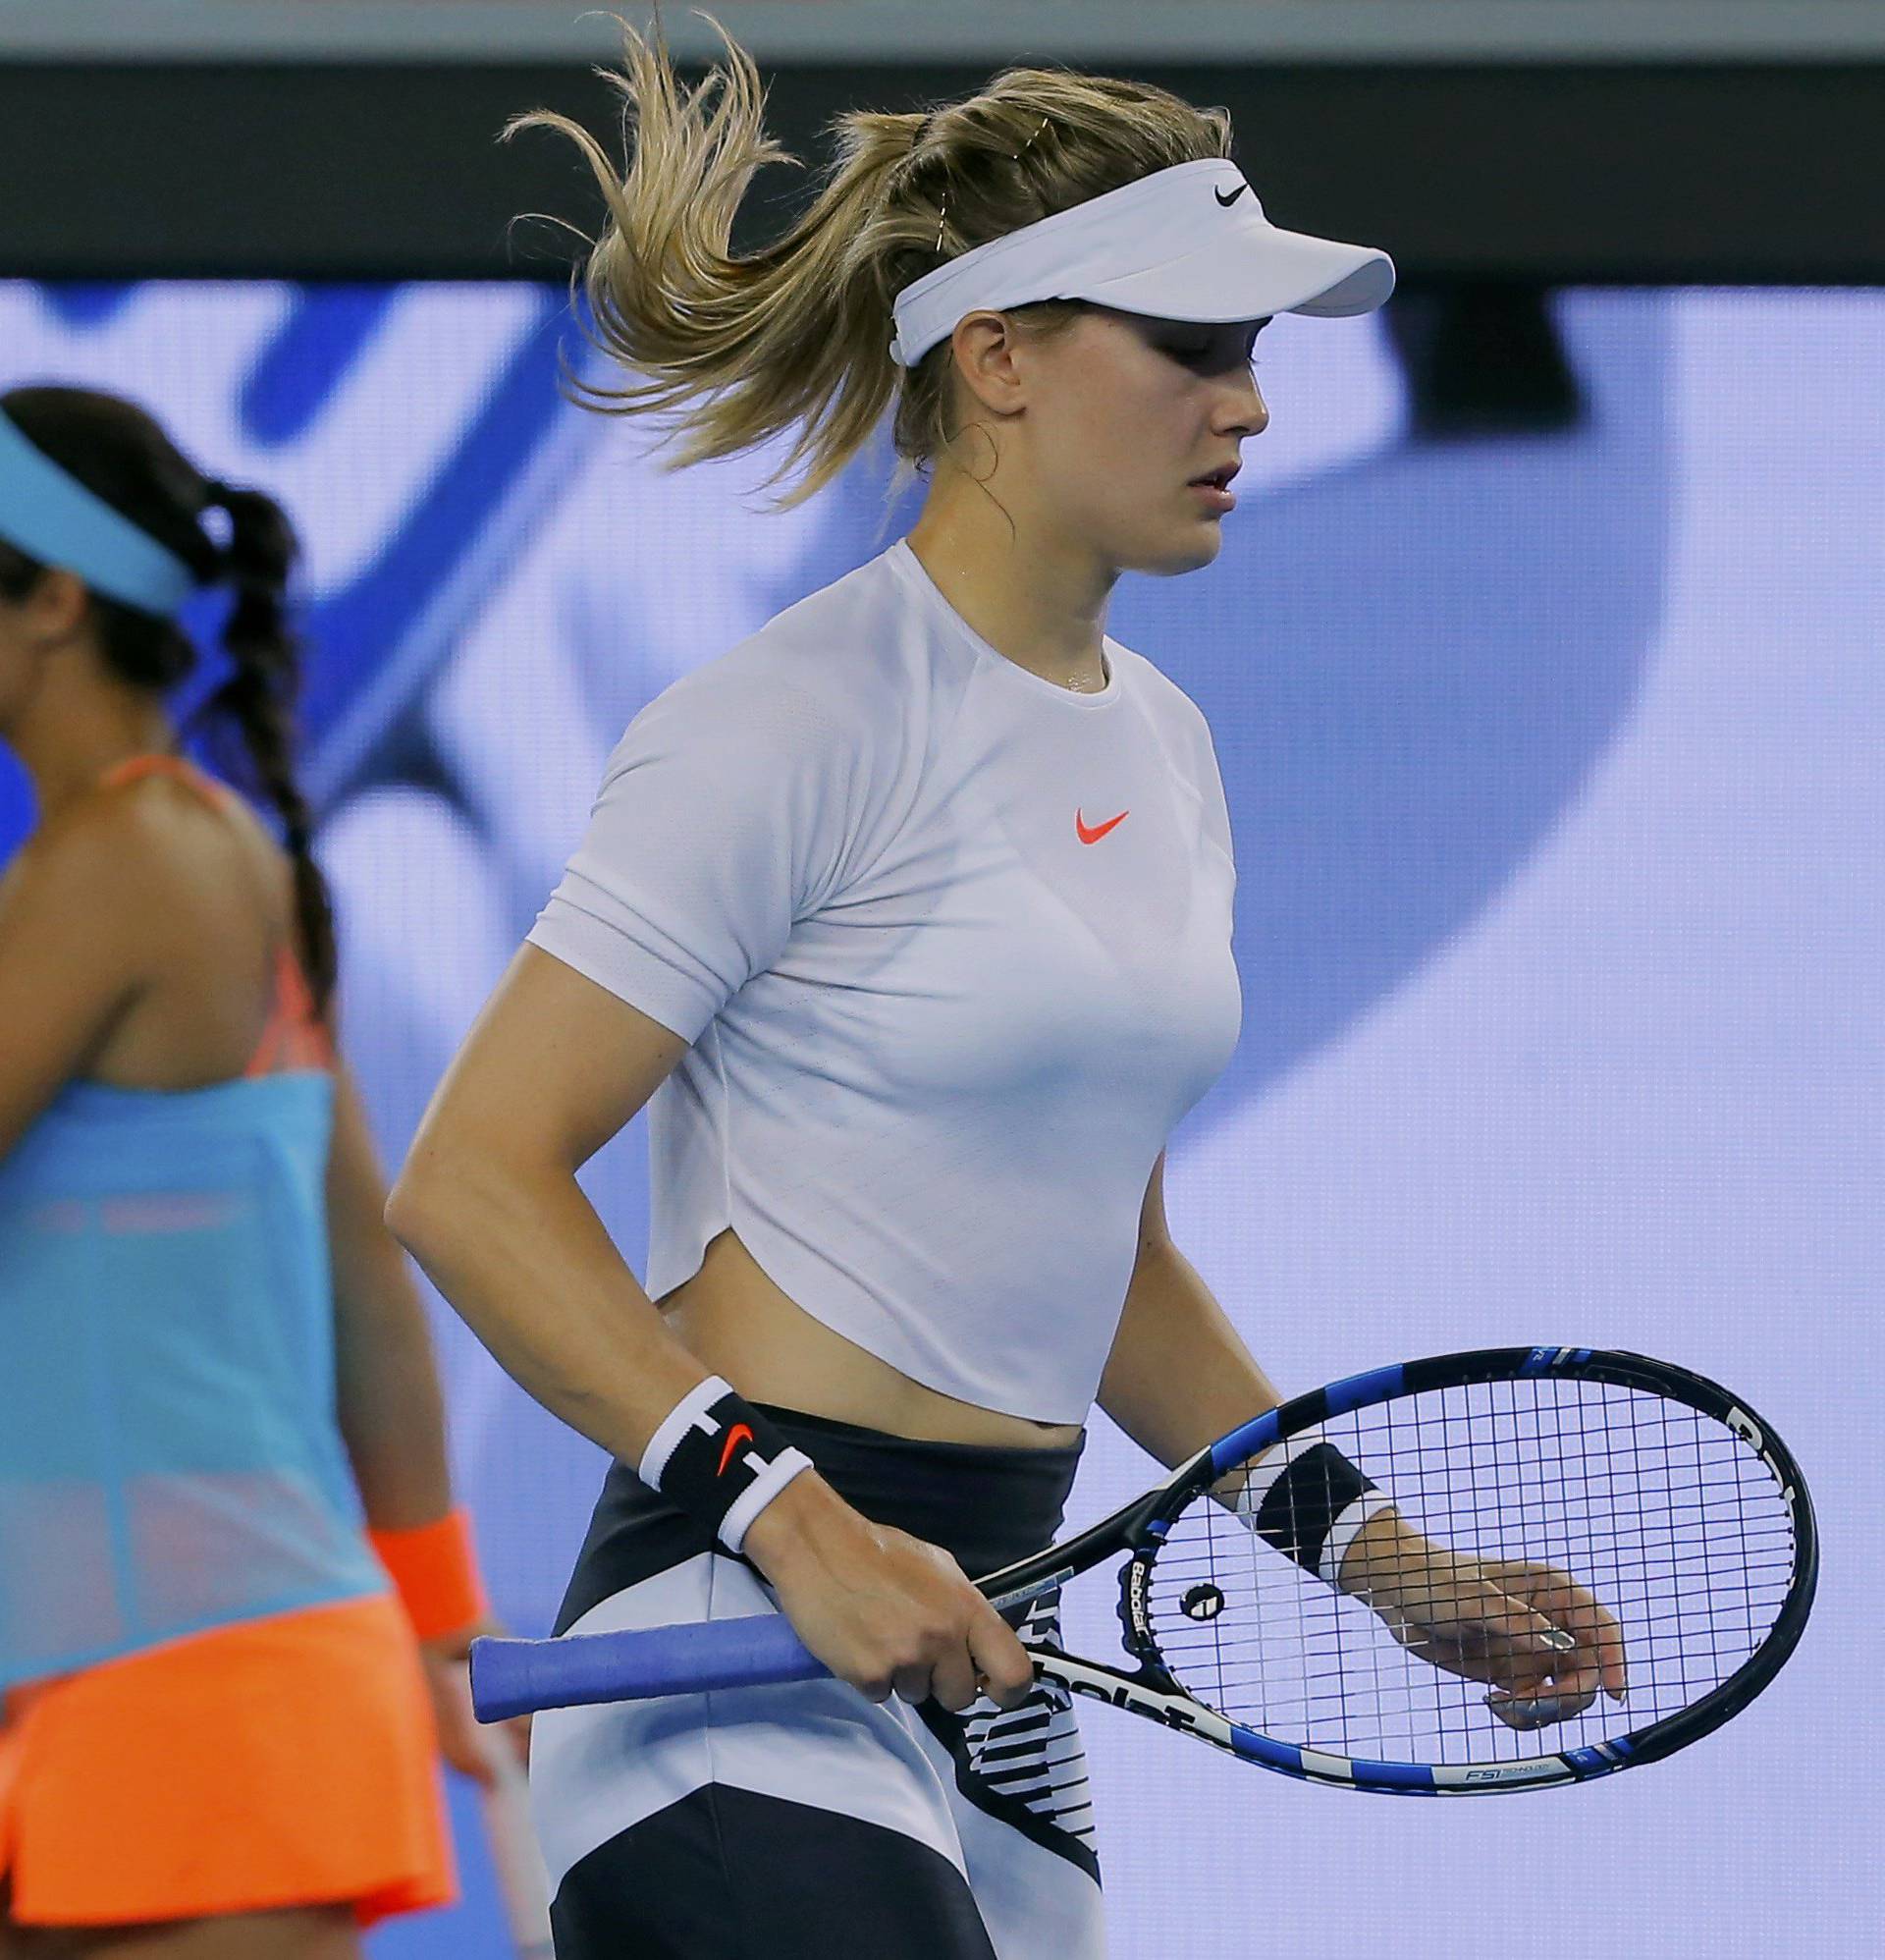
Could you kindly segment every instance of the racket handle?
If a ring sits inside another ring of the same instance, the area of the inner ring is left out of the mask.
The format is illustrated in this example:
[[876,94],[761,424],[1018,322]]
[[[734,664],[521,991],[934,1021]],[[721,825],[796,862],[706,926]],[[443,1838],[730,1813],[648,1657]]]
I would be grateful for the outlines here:
[[808,1651],[782,1614],[768,1614],[641,1630],[570,1635],[540,1641],[484,1637],[471,1643],[470,1665],[474,1710],[481,1722],[548,1709],[814,1679],[831,1671]]

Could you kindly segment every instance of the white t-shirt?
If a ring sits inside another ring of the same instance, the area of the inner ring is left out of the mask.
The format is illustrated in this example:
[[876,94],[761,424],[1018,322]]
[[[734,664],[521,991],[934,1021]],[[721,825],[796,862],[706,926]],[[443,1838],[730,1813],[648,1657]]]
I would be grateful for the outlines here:
[[1101,1378],[1133,1269],[1144,1190],[1171,1129],[1221,1073],[1238,1039],[1242,1000],[1230,947],[1234,875],[1227,812],[1209,729],[1198,707],[1149,661],[1107,639],[1105,689],[1077,693],[1026,671],[978,638],[901,542],[666,689],[635,718],[610,761],[587,833],[529,940],[693,1044],[649,1105],[652,1219],[646,1289],[658,1301],[697,1272],[706,1245],[729,1225],[758,1264],[805,1312],[922,1384],[966,1402],[1045,1422],[1084,1421]]

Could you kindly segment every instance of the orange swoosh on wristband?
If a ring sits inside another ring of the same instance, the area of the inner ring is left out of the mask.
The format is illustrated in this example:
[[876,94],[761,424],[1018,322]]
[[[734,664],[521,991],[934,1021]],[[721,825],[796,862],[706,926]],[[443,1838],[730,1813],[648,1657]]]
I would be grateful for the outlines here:
[[754,1440],[753,1431],[746,1425],[738,1422],[728,1431],[718,1469],[716,1473],[717,1477],[725,1474],[739,1440],[742,1436],[749,1442]]

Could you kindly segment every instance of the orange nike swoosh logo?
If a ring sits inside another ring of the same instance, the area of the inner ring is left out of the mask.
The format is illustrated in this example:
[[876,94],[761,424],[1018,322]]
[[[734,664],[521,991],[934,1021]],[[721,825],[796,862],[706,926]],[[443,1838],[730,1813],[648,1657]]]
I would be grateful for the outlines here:
[[1080,812],[1076,811],[1076,827],[1081,842],[1086,844],[1092,844],[1106,835],[1131,813],[1127,810],[1096,828],[1087,827]]
[[750,1427],[742,1423],[737,1423],[729,1430],[723,1447],[723,1453],[716,1473],[717,1477],[724,1474],[741,1438],[749,1442],[754,1440]]

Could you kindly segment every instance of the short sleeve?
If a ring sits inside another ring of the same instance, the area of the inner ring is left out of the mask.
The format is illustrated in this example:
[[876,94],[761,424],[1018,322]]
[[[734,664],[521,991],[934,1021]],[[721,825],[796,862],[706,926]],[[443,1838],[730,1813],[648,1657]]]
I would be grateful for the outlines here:
[[1196,780],[1204,814],[1207,837],[1219,845],[1235,872],[1235,856],[1232,828],[1213,740],[1208,724],[1201,713],[1199,717],[1199,757]]
[[691,1043],[742,986],[780,957],[795,922],[818,908],[835,888],[844,866],[861,741],[847,718],[806,686],[729,656],[672,684],[635,718],[610,759],[586,834],[527,939]]
[[1229,864],[1234,885],[1236,873],[1232,826],[1210,721],[1200,707],[1173,680],[1135,652],[1108,638],[1106,644],[1116,663],[1129,663],[1129,672],[1143,683],[1151,721],[1173,773],[1198,800],[1201,841],[1219,849]]

